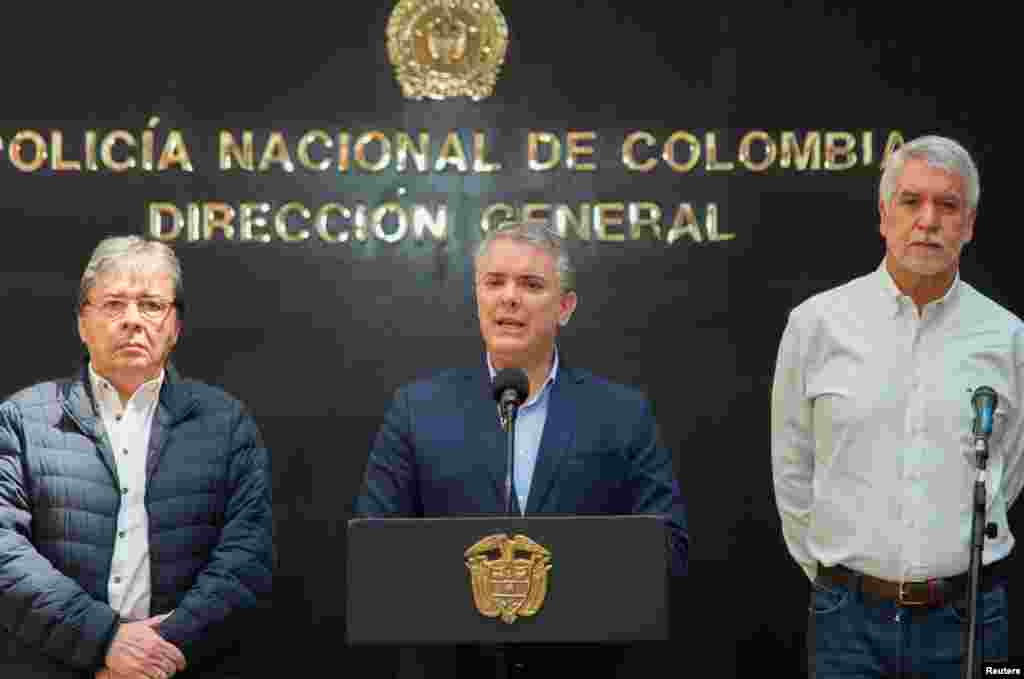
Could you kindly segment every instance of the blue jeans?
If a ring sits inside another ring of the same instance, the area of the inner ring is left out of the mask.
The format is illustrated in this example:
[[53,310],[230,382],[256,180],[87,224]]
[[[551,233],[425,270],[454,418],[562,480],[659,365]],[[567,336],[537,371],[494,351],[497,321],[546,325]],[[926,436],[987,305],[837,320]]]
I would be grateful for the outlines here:
[[[959,602],[938,608],[905,607],[889,601],[879,600],[831,583],[815,583],[812,588],[808,632],[808,668],[811,679],[897,678],[904,679],[960,679],[966,652],[963,642],[963,632],[967,621],[966,606]],[[978,622],[980,633],[979,651],[983,661],[1006,661],[1009,653],[1007,586],[1001,584],[979,595],[980,611]]]

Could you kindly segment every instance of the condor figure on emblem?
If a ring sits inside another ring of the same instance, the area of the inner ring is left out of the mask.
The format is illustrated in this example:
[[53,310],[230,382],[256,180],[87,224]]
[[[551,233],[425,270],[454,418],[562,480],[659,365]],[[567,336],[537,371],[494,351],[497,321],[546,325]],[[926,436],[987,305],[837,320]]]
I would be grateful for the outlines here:
[[[553,231],[535,224],[510,224],[488,231],[473,258],[476,303],[484,352],[467,366],[398,388],[371,450],[354,514],[365,517],[431,517],[504,514],[507,501],[515,514],[596,515],[658,514],[665,517],[672,574],[687,573],[688,541],[684,506],[669,450],[662,443],[650,403],[638,390],[608,381],[571,363],[555,344],[559,333],[570,321],[579,300],[572,263],[563,240]],[[535,611],[543,600],[550,546],[535,543],[525,536],[494,535],[466,550],[478,606],[488,615],[512,617]],[[515,450],[510,496],[505,497],[506,442],[492,396],[494,376],[510,367],[525,371],[524,401],[514,422]],[[588,676],[613,676],[622,651],[589,648],[557,661],[579,669],[586,664]],[[507,649],[500,661],[516,667],[542,668],[557,658],[558,650]],[[468,651],[458,656],[459,674],[493,676],[495,667]],[[485,561],[484,553],[498,551],[504,558]],[[489,591],[503,604],[480,599]]]

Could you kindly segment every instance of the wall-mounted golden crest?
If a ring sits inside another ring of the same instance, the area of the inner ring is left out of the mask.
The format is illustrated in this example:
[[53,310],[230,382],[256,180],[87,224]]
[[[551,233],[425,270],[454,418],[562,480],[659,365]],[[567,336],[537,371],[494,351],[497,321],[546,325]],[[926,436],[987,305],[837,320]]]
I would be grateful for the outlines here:
[[392,12],[387,28],[388,53],[404,96],[411,99],[431,98],[439,100],[465,95],[478,101],[492,94],[508,46],[508,29],[504,17],[494,0],[400,0]]
[[[466,563],[469,570],[475,605],[481,614],[488,617],[500,617],[505,622],[511,624],[520,616],[533,616],[543,604],[547,591],[548,571],[552,568],[550,551],[524,535],[517,535],[510,539],[506,534],[495,534],[482,539],[465,551]],[[492,553],[497,553],[496,558],[487,558]]]

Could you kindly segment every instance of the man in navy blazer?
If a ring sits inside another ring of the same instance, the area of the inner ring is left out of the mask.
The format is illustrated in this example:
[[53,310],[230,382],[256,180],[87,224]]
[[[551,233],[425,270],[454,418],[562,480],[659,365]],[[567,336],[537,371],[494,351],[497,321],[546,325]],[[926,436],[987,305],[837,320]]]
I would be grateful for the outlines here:
[[[673,477],[669,452],[658,442],[655,422],[647,403],[637,391],[605,380],[587,371],[560,365],[549,395],[548,413],[526,506],[525,514],[604,514],[665,513],[671,529],[673,573],[684,574],[687,566],[687,538],[682,503]],[[505,435],[499,426],[486,366],[475,369],[447,371],[434,378],[409,384],[399,390],[371,453],[364,489],[357,505],[359,514],[373,516],[442,516],[503,513],[506,458]],[[512,494],[514,511],[521,510],[518,495]]]
[[663,514],[668,522],[672,574],[683,575],[687,571],[688,543],[684,505],[674,475],[670,451],[660,442],[657,425],[647,400],[635,389],[605,380],[587,371],[568,366],[555,347],[558,328],[567,324],[577,305],[573,268],[561,238],[549,229],[533,224],[512,224],[487,232],[474,257],[475,290],[485,355],[471,368],[451,371],[399,388],[369,455],[364,482],[354,510],[360,516],[440,516],[504,513],[507,443],[500,425],[490,381],[503,368],[524,368],[529,378],[529,395],[517,414],[513,508],[528,514]]

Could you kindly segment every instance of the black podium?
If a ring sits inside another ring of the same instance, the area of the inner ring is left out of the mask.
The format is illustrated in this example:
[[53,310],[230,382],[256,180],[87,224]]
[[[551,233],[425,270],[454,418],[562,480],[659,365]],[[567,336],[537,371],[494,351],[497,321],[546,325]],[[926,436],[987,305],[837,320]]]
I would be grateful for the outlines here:
[[[480,517],[417,519],[352,519],[348,525],[347,641],[351,644],[381,644],[385,645],[578,643],[619,644],[669,639],[668,548],[667,528],[660,516],[633,516],[592,516]],[[525,536],[549,552],[546,596],[537,614],[508,622],[481,614],[477,607],[465,551],[484,538],[498,535]]]

